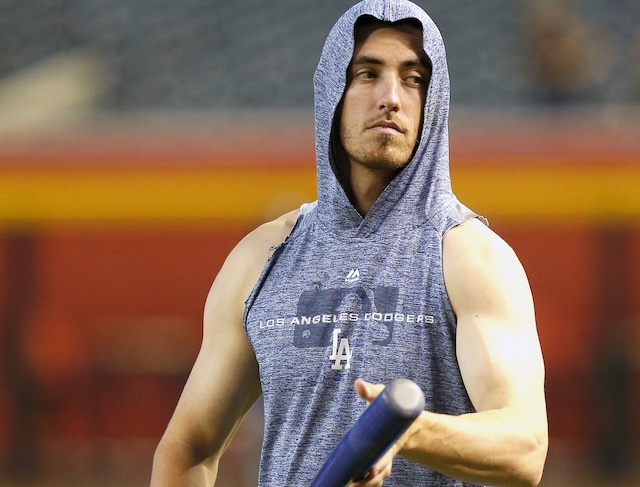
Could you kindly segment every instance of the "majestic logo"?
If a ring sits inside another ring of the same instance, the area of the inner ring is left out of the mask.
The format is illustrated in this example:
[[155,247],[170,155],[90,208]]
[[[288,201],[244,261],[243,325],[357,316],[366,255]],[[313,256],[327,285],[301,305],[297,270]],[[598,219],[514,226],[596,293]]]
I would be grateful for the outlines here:
[[348,283],[352,283],[358,281],[360,277],[359,269],[355,268],[357,269],[351,269],[344,280]]

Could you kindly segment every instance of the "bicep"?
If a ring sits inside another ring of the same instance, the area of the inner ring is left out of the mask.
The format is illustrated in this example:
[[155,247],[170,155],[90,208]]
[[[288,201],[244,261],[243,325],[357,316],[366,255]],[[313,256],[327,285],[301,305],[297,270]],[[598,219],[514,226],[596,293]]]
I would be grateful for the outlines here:
[[257,362],[243,328],[242,317],[245,291],[243,285],[236,280],[237,270],[226,262],[209,292],[205,308],[203,338],[200,350],[167,430],[169,436],[173,431],[177,440],[189,444],[197,461],[219,456],[223,452],[241,420],[261,394]]
[[449,294],[457,319],[457,353],[461,374],[471,400],[478,411],[507,408],[523,415],[540,413],[540,417],[546,416],[544,405],[544,367],[536,329],[534,308],[528,281],[520,263],[511,249],[495,235],[481,230],[469,232],[471,239],[453,237],[449,255],[445,254],[445,277]]
[[[272,249],[283,241],[295,223],[299,212],[293,211],[271,222],[262,225],[245,237],[228,256],[212,286],[205,305],[203,339],[199,353],[173,415],[157,450],[158,465],[175,463],[173,474],[181,475],[188,470],[201,464],[215,472],[218,461],[243,418],[261,394],[258,364],[245,332],[243,318],[245,302],[267,261]],[[162,472],[159,465],[157,477],[172,475]]]
[[[457,344],[457,355],[463,381],[476,410],[481,411],[511,407],[523,410],[542,405],[544,374],[542,358],[536,336],[523,330],[518,331],[507,322],[497,322],[489,317],[482,319],[471,316],[462,316],[458,321]],[[518,327],[524,327],[523,323],[518,323]]]

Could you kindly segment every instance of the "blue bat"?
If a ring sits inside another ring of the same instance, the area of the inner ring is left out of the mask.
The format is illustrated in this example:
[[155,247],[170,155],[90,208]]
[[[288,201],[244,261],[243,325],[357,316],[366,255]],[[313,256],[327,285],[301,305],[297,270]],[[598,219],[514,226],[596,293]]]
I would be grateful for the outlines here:
[[399,437],[413,422],[425,408],[425,399],[424,394],[417,384],[407,379],[396,379],[389,383],[382,392],[369,406],[347,433],[327,460],[312,483],[310,487],[343,487],[353,480],[362,479],[374,464],[395,442]]

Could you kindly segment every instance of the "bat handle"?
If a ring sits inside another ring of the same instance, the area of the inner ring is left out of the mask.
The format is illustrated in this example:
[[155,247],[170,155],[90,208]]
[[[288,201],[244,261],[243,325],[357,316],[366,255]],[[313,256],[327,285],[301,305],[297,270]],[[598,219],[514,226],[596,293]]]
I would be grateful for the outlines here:
[[334,450],[317,475],[310,487],[343,487],[352,480],[363,478],[374,464],[397,440],[425,408],[424,394],[417,384],[407,379],[396,379],[388,384],[385,388],[371,403]]
[[354,427],[354,433],[363,438],[368,438],[369,450],[371,454],[370,461],[358,470],[353,479],[362,479],[375,463],[398,439],[402,435],[426,407],[424,393],[416,383],[408,379],[401,378],[391,381],[369,406]]

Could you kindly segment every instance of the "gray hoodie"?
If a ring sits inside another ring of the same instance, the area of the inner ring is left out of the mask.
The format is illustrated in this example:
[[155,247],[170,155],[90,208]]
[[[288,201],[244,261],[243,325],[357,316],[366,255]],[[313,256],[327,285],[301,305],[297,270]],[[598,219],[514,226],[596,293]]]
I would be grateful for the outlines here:
[[[314,78],[318,200],[301,208],[297,223],[285,242],[274,250],[245,306],[245,328],[259,364],[265,411],[265,426],[259,486],[309,486],[326,459],[367,405],[353,390],[353,381],[359,377],[375,383],[386,383],[397,377],[413,379],[425,392],[428,411],[457,415],[474,411],[458,369],[455,346],[456,321],[444,284],[442,265],[442,238],[449,228],[477,216],[457,201],[451,190],[448,157],[449,78],[443,41],[436,26],[423,10],[406,0],[366,0],[352,7],[338,20],[328,36]],[[346,75],[354,47],[354,23],[364,14],[389,22],[414,17],[423,25],[423,47],[432,64],[432,74],[425,103],[423,127],[418,146],[411,161],[388,186],[364,217],[354,208],[337,177],[333,164],[332,123],[346,86]],[[384,486],[458,486],[465,485],[398,456],[394,461],[391,477]]]

